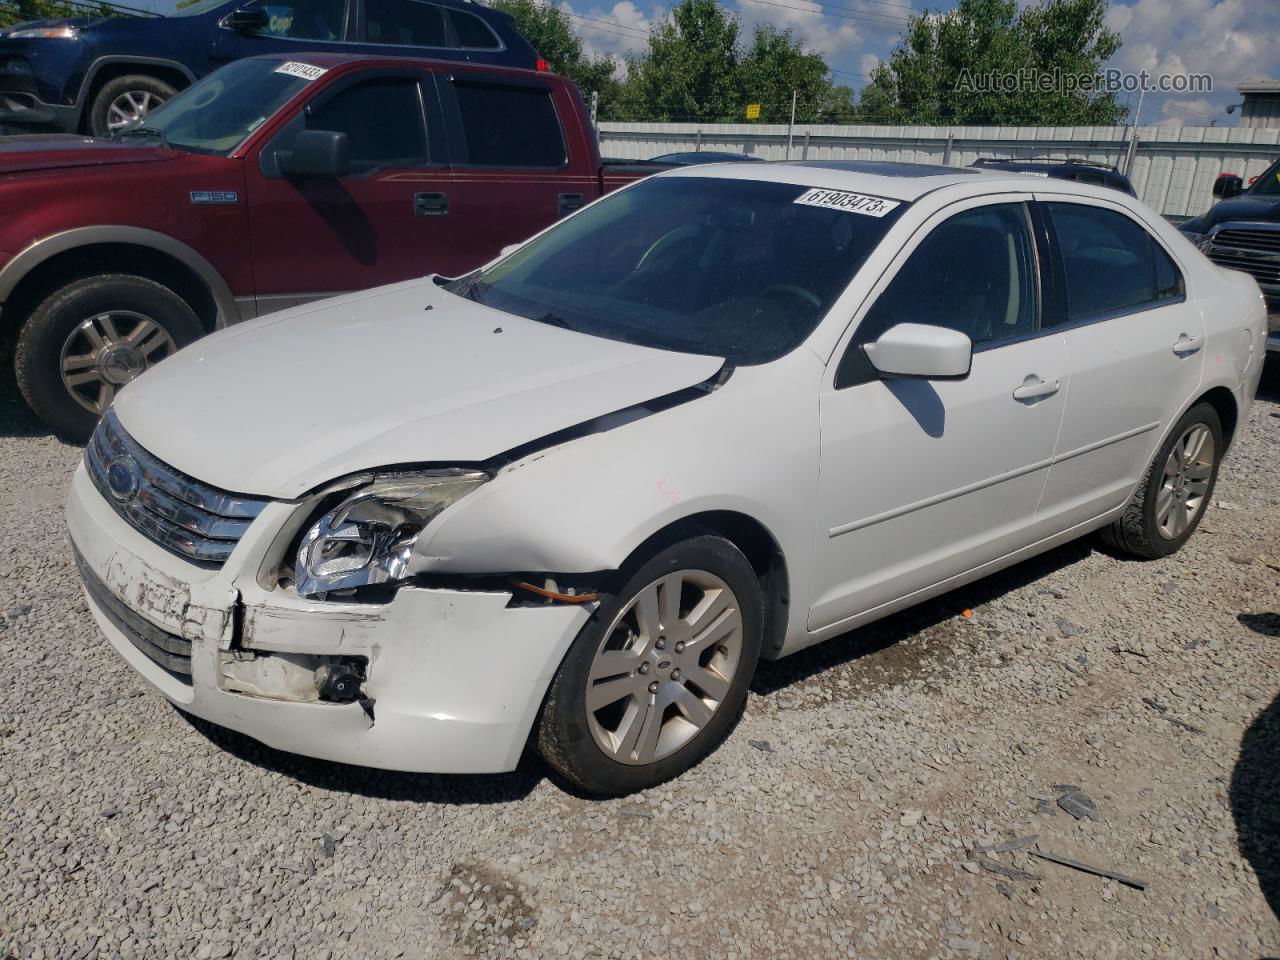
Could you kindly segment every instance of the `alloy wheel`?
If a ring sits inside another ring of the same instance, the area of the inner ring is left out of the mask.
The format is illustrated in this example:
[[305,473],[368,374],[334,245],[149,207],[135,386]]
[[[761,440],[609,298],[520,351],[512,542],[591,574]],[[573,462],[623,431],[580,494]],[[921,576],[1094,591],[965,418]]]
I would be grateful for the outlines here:
[[80,406],[99,415],[103,414],[111,403],[117,389],[178,349],[171,335],[159,324],[145,315],[133,311],[117,310],[97,314],[81,322],[66,339],[61,352],[60,368],[63,385]]
[[153,109],[159,106],[164,100],[150,92],[141,90],[125,91],[113,100],[107,110],[107,126],[109,131],[114,133],[145,117]]
[[1205,507],[1215,460],[1215,441],[1209,428],[1200,422],[1189,427],[1175,443],[1164,466],[1162,482],[1157,495],[1155,512],[1156,524],[1161,536],[1171,541],[1185,533]]
[[723,580],[704,570],[683,570],[666,575],[642,588],[614,619],[594,657],[587,679],[586,702],[589,729],[596,743],[612,760],[631,765],[650,764],[675,752],[706,726],[728,696],[743,651],[743,626],[738,599]]

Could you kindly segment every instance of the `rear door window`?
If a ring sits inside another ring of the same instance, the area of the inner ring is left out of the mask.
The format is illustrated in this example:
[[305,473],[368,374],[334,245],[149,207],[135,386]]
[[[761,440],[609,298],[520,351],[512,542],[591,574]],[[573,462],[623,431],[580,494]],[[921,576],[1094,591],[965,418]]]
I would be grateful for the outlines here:
[[459,79],[452,84],[457,100],[465,146],[467,164],[479,166],[558,168],[567,162],[566,145],[550,90],[538,87],[508,86]]
[[306,121],[308,129],[342,132],[348,135],[352,175],[368,174],[384,168],[421,167],[429,162],[428,143],[418,81],[411,77],[379,77],[357,83],[324,102],[307,108]]
[[394,45],[445,48],[450,46],[444,9],[438,5],[417,0],[366,0],[366,38],[369,43]]
[[1056,236],[1063,269],[1066,289],[1066,323],[1088,322],[1142,309],[1183,295],[1183,280],[1174,262],[1143,226],[1121,213],[1106,208],[1068,203],[1047,203],[1047,207]]

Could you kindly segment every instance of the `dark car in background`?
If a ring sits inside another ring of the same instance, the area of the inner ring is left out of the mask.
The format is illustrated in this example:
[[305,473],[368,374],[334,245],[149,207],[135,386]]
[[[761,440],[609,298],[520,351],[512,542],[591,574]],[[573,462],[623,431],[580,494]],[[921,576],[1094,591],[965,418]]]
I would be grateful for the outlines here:
[[0,31],[0,128],[52,129],[106,136],[134,122],[179,91],[228,62],[260,54],[318,52],[399,57],[414,56],[531,69],[544,65],[526,39],[515,29],[512,17],[467,0],[200,0],[169,16],[80,17],[22,23]]
[[670,166],[687,166],[711,163],[736,162],[759,162],[761,158],[739,153],[724,151],[691,151],[666,154],[651,158],[648,162],[663,164]]
[[1246,187],[1239,175],[1224,172],[1214,183],[1213,194],[1220,199],[1210,210],[1179,225],[1180,229],[1212,260],[1220,266],[1249,273],[1258,283],[1266,300],[1269,316],[1268,351],[1280,351],[1280,159]]
[[1034,176],[1042,176],[1113,188],[1132,196],[1137,196],[1131,182],[1112,165],[1076,158],[1061,159],[1045,158],[1013,159],[980,158],[971,165],[980,168],[1011,171]]

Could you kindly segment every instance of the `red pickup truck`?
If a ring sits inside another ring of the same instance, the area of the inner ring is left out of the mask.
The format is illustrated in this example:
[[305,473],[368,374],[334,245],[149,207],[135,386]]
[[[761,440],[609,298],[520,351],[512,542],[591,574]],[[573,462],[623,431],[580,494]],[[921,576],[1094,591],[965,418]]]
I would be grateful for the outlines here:
[[84,440],[120,385],[209,330],[306,301],[433,273],[455,277],[616,186],[652,172],[654,167],[603,166],[581,97],[569,81],[546,73],[431,61],[301,53],[235,61],[192,86],[109,142],[62,134],[0,138],[0,328],[13,354],[17,385],[35,413],[64,438]]

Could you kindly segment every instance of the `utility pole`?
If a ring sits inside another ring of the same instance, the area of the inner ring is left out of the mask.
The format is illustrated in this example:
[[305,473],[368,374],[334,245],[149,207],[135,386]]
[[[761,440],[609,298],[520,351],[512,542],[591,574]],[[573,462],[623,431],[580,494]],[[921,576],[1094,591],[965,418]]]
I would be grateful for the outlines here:
[[1131,176],[1136,155],[1138,122],[1140,117],[1145,90],[1145,86],[1140,90],[1138,102],[1131,127],[1124,172],[1125,177]]
[[791,156],[793,139],[793,130],[794,126],[797,100],[797,90],[793,89],[793,93],[790,116],[788,127],[786,160],[790,160]]

